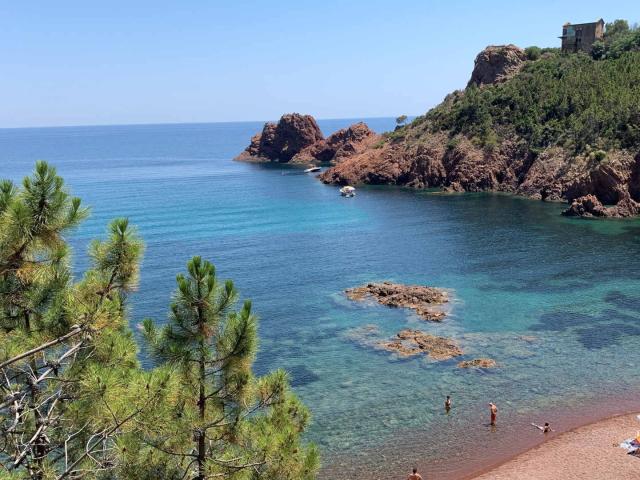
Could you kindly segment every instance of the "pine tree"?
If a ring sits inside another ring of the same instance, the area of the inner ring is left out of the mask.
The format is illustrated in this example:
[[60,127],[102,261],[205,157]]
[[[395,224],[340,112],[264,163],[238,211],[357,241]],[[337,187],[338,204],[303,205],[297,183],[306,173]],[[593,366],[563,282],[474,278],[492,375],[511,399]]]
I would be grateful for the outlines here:
[[[188,275],[178,275],[176,297],[171,305],[169,323],[159,330],[151,320],[144,321],[145,333],[158,359],[172,368],[181,388],[173,395],[173,404],[155,420],[148,419],[147,442],[169,458],[173,458],[185,477],[189,475],[195,480],[210,478],[247,479],[310,479],[314,477],[318,461],[315,446],[303,446],[299,437],[309,423],[309,412],[290,391],[286,372],[278,371],[259,379],[252,375],[252,364],[257,350],[257,321],[247,300],[239,311],[233,309],[238,296],[232,281],[221,283],[216,276],[214,265],[195,256],[187,265]],[[171,422],[160,423],[162,418],[171,417]]]
[[126,326],[124,315],[126,295],[135,288],[142,244],[125,219],[113,221],[107,241],[93,243],[90,252],[92,266],[81,281],[74,284],[71,279],[65,237],[87,214],[79,199],[71,197],[53,168],[39,161],[33,176],[25,179],[20,190],[7,181],[0,183],[0,393],[0,472],[20,478],[39,479],[77,477],[90,478],[113,466],[118,455],[117,438],[126,435],[126,423],[162,396],[167,378],[157,372],[146,374],[139,369],[135,344]]
[[116,219],[109,225],[107,238],[90,244],[90,265],[80,281],[74,282],[69,265],[68,234],[89,214],[77,198],[71,197],[53,168],[38,161],[34,175],[25,179],[21,188],[8,181],[0,182],[0,479],[179,480],[189,474],[198,479],[212,478],[293,480],[313,478],[318,463],[315,447],[301,445],[300,436],[310,420],[307,410],[290,392],[286,373],[281,371],[256,379],[250,370],[257,346],[256,320],[247,301],[239,312],[232,310],[238,297],[232,283],[219,284],[212,265],[196,257],[188,264],[189,275],[178,277],[178,290],[171,309],[171,322],[158,332],[150,321],[145,322],[145,331],[163,364],[145,372],[138,362],[136,344],[128,327],[127,297],[137,286],[143,243],[126,219]]

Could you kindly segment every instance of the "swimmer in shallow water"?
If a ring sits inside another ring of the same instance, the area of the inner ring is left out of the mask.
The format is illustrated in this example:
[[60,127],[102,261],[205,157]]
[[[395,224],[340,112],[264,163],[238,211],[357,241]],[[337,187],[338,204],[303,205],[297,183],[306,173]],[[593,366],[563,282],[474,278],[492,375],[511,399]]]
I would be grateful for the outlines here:
[[550,426],[549,422],[545,422],[544,426],[542,426],[532,423],[532,425],[540,430],[545,434],[550,432],[553,431]]
[[412,472],[413,473],[408,476],[407,480],[423,480],[423,477],[418,473],[417,472],[417,468],[413,468]]

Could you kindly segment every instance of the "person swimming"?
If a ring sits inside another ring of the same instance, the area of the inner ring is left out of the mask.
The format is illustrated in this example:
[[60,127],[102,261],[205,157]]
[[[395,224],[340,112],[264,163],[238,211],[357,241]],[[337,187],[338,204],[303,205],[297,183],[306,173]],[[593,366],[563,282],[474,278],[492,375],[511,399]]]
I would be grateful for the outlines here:
[[452,406],[452,401],[450,396],[448,394],[444,403],[444,404],[446,412],[449,412]]
[[534,426],[540,430],[545,434],[550,432],[553,431],[550,426],[549,422],[545,422],[544,426],[536,425],[538,424],[532,423],[533,427]]

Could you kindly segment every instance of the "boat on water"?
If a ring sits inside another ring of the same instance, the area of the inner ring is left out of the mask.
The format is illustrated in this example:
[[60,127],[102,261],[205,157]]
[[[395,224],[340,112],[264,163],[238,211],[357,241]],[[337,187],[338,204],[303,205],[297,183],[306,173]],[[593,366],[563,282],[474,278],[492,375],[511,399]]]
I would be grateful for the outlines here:
[[311,167],[304,170],[304,173],[308,173],[317,172],[321,170],[321,168],[317,166],[313,166],[315,167]]
[[351,186],[345,186],[340,189],[340,192],[341,196],[348,197],[354,197],[355,195],[355,188]]

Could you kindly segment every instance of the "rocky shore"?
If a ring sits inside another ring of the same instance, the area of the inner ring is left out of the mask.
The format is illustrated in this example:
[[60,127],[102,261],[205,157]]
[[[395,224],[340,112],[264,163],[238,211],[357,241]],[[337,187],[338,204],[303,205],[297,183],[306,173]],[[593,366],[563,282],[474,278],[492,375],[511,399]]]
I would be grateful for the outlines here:
[[[587,146],[583,152],[577,153],[566,147],[550,146],[533,154],[526,141],[511,129],[505,128],[500,140],[488,146],[465,134],[457,134],[449,128],[433,129],[430,120],[422,119],[387,135],[376,146],[351,157],[324,172],[319,178],[325,183],[341,185],[373,184],[409,186],[415,188],[427,188],[440,187],[443,191],[458,192],[498,191],[549,201],[565,201],[570,204],[563,215],[591,217],[628,217],[640,214],[640,154],[637,149],[614,148],[604,151]],[[478,54],[467,90],[452,92],[436,110],[446,112],[467,95],[508,82],[518,76],[529,61],[524,51],[513,45],[490,46]]]
[[446,316],[445,312],[436,308],[448,302],[448,295],[446,291],[434,287],[415,285],[405,285],[388,282],[382,282],[380,283],[371,283],[358,287],[348,289],[344,292],[348,298],[355,301],[361,301],[369,298],[374,299],[379,303],[386,306],[398,308],[406,308],[414,310],[421,318],[428,321],[439,322],[443,320]]

